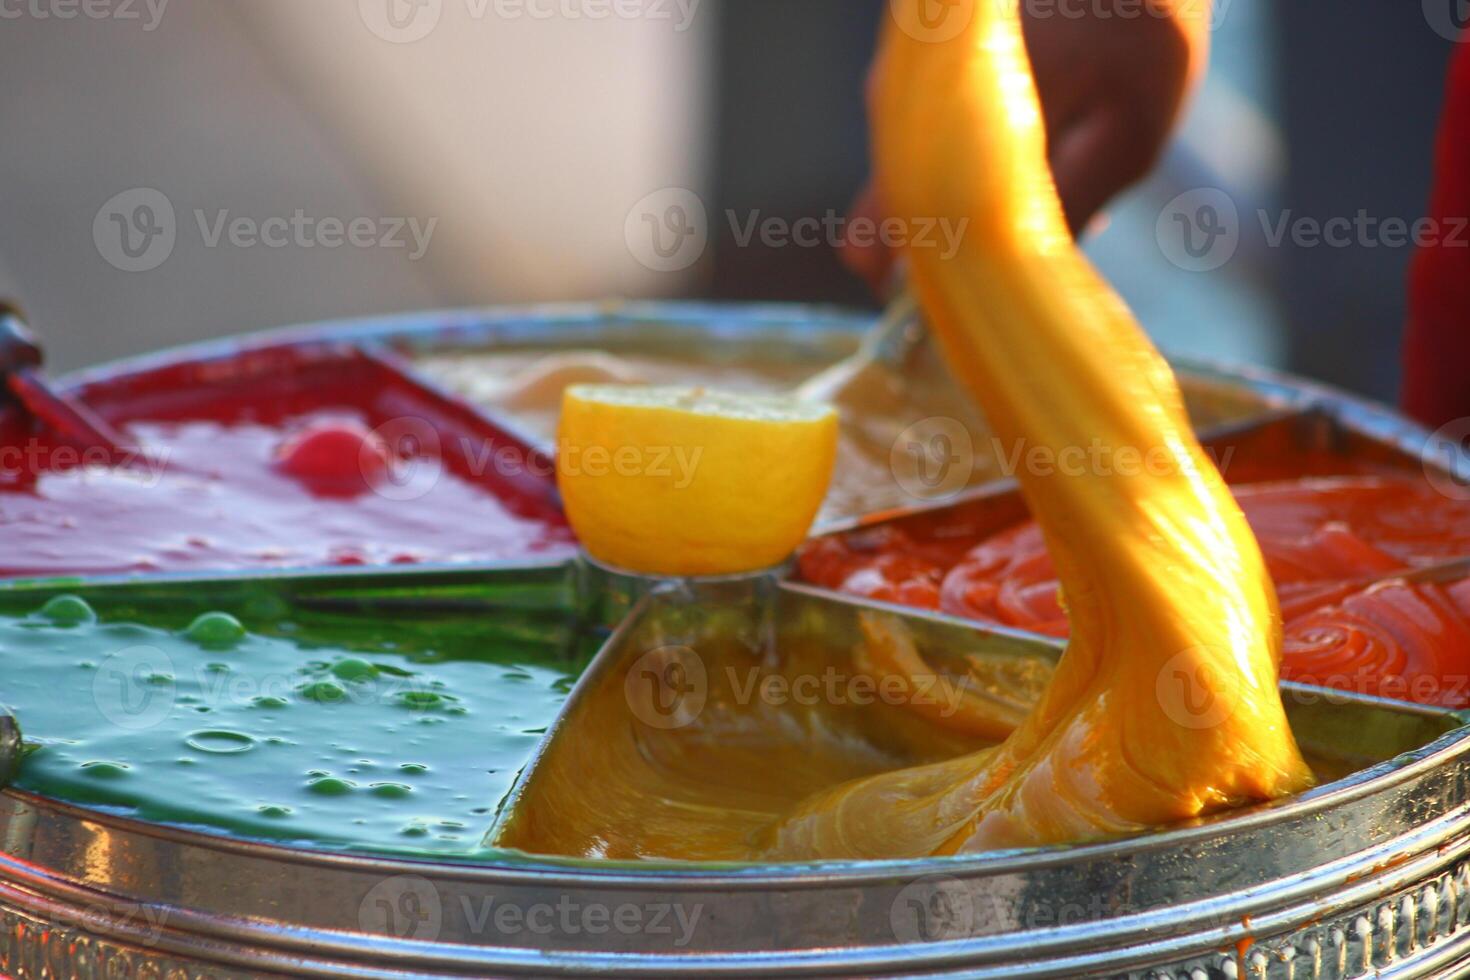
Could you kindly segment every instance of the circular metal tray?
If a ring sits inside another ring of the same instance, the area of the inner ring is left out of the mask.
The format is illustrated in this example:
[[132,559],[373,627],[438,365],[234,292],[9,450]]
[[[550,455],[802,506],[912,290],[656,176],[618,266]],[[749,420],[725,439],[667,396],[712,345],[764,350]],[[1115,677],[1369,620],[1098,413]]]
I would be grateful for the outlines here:
[[[1470,957],[1470,720],[1456,712],[1284,684],[1288,712],[1303,744],[1362,763],[1356,774],[1290,799],[1135,838],[1096,844],[923,860],[795,866],[631,865],[492,854],[432,862],[238,840],[193,829],[156,825],[10,790],[0,794],[0,966],[9,976],[446,976],[567,973],[629,976],[814,975],[1116,976],[1173,978],[1421,976],[1454,974]],[[858,612],[878,607],[904,618],[925,644],[954,651],[1054,659],[1055,642],[957,619],[854,599],[788,581],[766,584],[769,602],[753,603],[739,586],[696,596],[697,618],[677,590],[640,590],[572,559],[405,570],[306,569],[262,575],[159,576],[8,583],[0,598],[21,603],[64,591],[168,603],[187,592],[228,602],[233,590],[273,591],[287,605],[334,603],[351,615],[388,616],[399,602],[431,609],[437,595],[477,604],[489,615],[533,612],[571,635],[606,639],[561,713],[563,725],[593,686],[622,680],[636,654],[674,630],[696,649],[733,629],[771,630],[776,642],[822,643],[838,661],[853,647]],[[196,364],[199,385],[245,353],[286,345],[383,351],[436,396],[453,398],[428,368],[448,351],[584,347],[624,351],[697,351],[710,361],[757,344],[772,356],[817,370],[851,350],[871,317],[823,309],[655,304],[432,314],[299,328],[239,342],[188,348],[89,371],[66,382],[84,399],[104,397],[150,371]],[[1390,412],[1293,379],[1204,365],[1180,365],[1206,440],[1257,458],[1283,460],[1310,447],[1412,471],[1441,464],[1427,455],[1428,437]],[[879,513],[829,515],[821,534],[879,521],[925,521],[958,509],[1002,525],[1025,513],[1010,483],[982,478],[937,500],[903,500]],[[457,404],[536,449],[537,435],[491,409]],[[522,783],[555,760],[555,725]]]

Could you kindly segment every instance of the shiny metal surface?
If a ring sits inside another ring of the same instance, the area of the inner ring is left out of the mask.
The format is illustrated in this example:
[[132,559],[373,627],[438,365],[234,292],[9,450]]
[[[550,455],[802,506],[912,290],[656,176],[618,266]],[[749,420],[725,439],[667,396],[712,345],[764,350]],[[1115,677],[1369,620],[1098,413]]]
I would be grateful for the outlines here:
[[[0,908],[65,928],[84,921],[99,956],[101,941],[117,942],[153,957],[201,960],[248,975],[281,972],[369,975],[403,971],[432,975],[610,971],[622,975],[787,975],[963,969],[993,976],[1114,975],[1171,964],[1178,970],[1221,969],[1234,958],[1282,965],[1278,953],[1321,964],[1316,976],[1356,976],[1352,964],[1376,968],[1462,938],[1467,920],[1466,801],[1470,738],[1459,715],[1302,688],[1287,688],[1294,724],[1308,749],[1343,750],[1374,767],[1294,799],[1124,842],[934,860],[800,867],[638,867],[506,858],[483,865],[415,862],[295,850],[146,825],[16,793],[0,796]],[[727,638],[731,619],[749,622],[750,603],[739,594],[692,609],[674,597],[649,596],[582,683],[622,683],[618,672],[651,643]],[[862,606],[784,589],[774,623],[785,641],[814,638],[831,645],[834,662],[856,641],[855,616]],[[994,638],[930,617],[913,623],[927,649],[1048,658],[1055,648],[1015,638]]]
[[[1470,730],[1461,714],[1284,684],[1293,723],[1308,750],[1363,770],[1295,798],[1138,838],[1091,845],[918,861],[798,866],[628,866],[499,855],[474,863],[421,862],[262,844],[140,822],[11,791],[0,793],[0,970],[14,976],[467,976],[504,975],[739,976],[959,975],[984,977],[1299,978],[1459,975],[1470,966]],[[480,608],[574,635],[621,621],[578,687],[613,681],[650,642],[673,636],[692,646],[744,632],[766,645],[795,638],[826,645],[839,663],[855,644],[855,614],[875,605],[785,583],[771,607],[732,587],[690,606],[665,593],[611,580],[605,571],[551,563],[419,575],[392,571],[345,576],[307,572],[234,582],[243,591],[272,588],[289,600],[392,614],[395,603]],[[621,334],[691,336],[706,344],[784,337],[827,364],[851,350],[867,317],[795,308],[714,308],[679,305],[431,315],[299,330],[259,340],[382,344],[404,352],[451,345],[591,343]],[[1385,410],[1284,378],[1194,364],[1190,384],[1232,406],[1255,405],[1254,420],[1217,431],[1212,438],[1243,453],[1291,453],[1308,446],[1425,466],[1428,436]],[[938,615],[897,609],[929,649],[1051,659],[1055,644]],[[924,520],[939,510],[971,507],[980,518],[1006,524],[1019,514],[1012,489],[997,485],[871,520]],[[73,378],[81,391],[126,371],[184,356],[223,356],[231,345],[207,345]],[[82,583],[95,593],[124,588],[169,603],[192,585],[161,576],[143,583]]]

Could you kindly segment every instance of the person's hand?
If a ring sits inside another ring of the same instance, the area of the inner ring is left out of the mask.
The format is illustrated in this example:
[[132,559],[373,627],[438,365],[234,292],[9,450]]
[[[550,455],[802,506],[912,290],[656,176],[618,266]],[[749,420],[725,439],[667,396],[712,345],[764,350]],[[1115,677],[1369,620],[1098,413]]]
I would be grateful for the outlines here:
[[[1050,161],[1069,224],[1077,234],[1114,195],[1147,174],[1156,162],[1207,59],[1210,0],[1021,0],[1026,41],[1046,119]],[[860,248],[848,245],[841,250],[846,264],[881,291],[889,274],[894,255],[881,245]],[[882,220],[883,208],[869,187],[854,204],[851,217]]]

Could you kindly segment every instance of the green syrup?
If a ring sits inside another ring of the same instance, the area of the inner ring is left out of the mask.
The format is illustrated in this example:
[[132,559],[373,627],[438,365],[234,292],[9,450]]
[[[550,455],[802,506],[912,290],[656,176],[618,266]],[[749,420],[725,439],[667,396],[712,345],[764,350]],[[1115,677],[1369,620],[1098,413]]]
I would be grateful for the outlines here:
[[198,827],[235,836],[338,849],[432,856],[488,857],[480,842],[501,803],[558,712],[585,657],[568,654],[564,632],[502,627],[480,616],[439,617],[296,614],[279,602],[255,603],[257,629],[240,609],[210,608],[200,614],[125,607],[100,616],[84,600],[68,595],[0,619],[0,648],[5,702],[20,721],[30,750],[15,786],[73,804],[107,808],[150,821]]

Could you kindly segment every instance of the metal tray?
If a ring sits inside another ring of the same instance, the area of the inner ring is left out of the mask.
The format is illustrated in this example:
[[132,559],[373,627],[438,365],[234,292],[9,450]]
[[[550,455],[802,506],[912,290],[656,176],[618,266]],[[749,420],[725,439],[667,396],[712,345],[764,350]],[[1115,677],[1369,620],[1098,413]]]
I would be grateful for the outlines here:
[[[0,970],[14,976],[202,977],[296,975],[423,976],[538,974],[793,976],[870,974],[1062,977],[1272,978],[1453,975],[1470,961],[1470,720],[1458,713],[1284,684],[1294,729],[1322,766],[1351,774],[1295,798],[1144,836],[1098,844],[914,861],[791,866],[635,865],[556,860],[490,852],[435,863],[239,840],[78,807],[12,790],[0,795]],[[879,607],[905,619],[928,649],[1050,662],[1059,648],[1045,639],[837,595],[790,582],[766,583],[773,601],[757,604],[738,588],[687,596],[632,588],[585,564],[557,561],[407,570],[303,570],[276,574],[8,583],[0,602],[29,602],[64,589],[100,603],[228,603],[266,592],[281,602],[368,616],[480,609],[580,645],[607,637],[561,715],[567,725],[594,684],[620,683],[631,661],[669,640],[710,657],[747,632],[842,662],[852,648],[857,612]],[[870,317],[801,307],[615,306],[482,313],[451,313],[312,327],[152,356],[68,379],[87,398],[138,373],[188,361],[227,362],[243,349],[326,343],[394,350],[408,364],[452,350],[529,346],[714,351],[757,343],[816,370],[850,350]],[[1187,364],[1183,375],[1207,426],[1211,443],[1236,446],[1237,459],[1280,459],[1311,445],[1358,464],[1445,472],[1426,435],[1386,410],[1274,375]],[[846,515],[827,524],[830,531],[883,521],[924,521],[956,509],[997,527],[1025,513],[1003,480],[877,514]],[[524,780],[557,763],[555,726]],[[517,423],[486,410],[485,418],[514,433]]]

